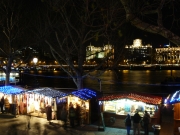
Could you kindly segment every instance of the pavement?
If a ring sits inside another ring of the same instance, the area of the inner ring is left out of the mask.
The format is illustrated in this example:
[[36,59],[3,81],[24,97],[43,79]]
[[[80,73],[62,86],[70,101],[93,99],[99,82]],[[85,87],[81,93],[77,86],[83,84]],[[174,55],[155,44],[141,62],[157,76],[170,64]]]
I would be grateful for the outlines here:
[[[118,128],[106,127],[104,131],[99,131],[97,125],[83,125],[79,127],[72,128],[68,126],[65,129],[62,125],[64,124],[61,121],[57,120],[52,120],[50,124],[45,118],[41,118],[32,116],[31,117],[26,115],[19,115],[15,117],[13,115],[9,114],[0,114],[0,135],[126,135],[126,129]],[[172,117],[166,118],[168,117],[164,117],[163,119],[162,117],[162,123],[161,128],[160,135],[173,135],[173,126],[171,126],[169,124],[173,125],[172,124]],[[149,135],[154,135],[154,133],[150,131]],[[131,130],[131,134],[129,135],[133,135],[133,130]],[[141,131],[141,135],[143,135],[143,131]],[[172,127],[171,129],[169,128]]]

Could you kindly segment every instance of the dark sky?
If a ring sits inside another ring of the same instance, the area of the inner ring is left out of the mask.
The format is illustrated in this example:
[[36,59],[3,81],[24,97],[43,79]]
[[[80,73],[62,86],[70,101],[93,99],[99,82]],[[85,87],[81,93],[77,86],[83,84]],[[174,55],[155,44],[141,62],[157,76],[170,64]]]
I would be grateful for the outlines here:
[[[131,38],[130,39],[132,45],[134,39],[138,39],[136,38],[142,39],[142,43],[145,45],[146,44],[150,44],[154,47],[158,47],[169,44],[170,40],[169,42],[169,40],[157,34],[155,34],[144,31],[141,30],[132,26],[131,30],[132,34]],[[175,45],[172,43],[170,43],[171,45]]]
[[[154,34],[146,32],[141,32],[137,31],[137,32],[134,36],[133,35],[134,39],[138,38],[142,39],[142,43],[145,45],[146,44],[150,44],[154,47],[159,47],[161,45],[165,45],[169,44],[169,40],[157,34]],[[171,44],[172,46],[172,43]]]
[[[137,30],[131,31],[131,35],[126,37],[126,40],[125,40],[122,38],[118,40],[116,44],[131,45],[133,44],[133,40],[138,38],[142,40],[143,45],[150,44],[154,47],[152,48],[160,47],[161,44],[161,47],[170,43],[169,42],[169,40],[157,34],[154,34],[146,32],[136,29]],[[108,44],[108,40],[103,38],[101,40],[101,38],[97,41],[92,40],[91,45],[98,46],[99,46],[103,45]],[[169,44],[174,45],[175,44],[171,43]],[[111,44],[115,45],[114,44],[110,42],[110,44]],[[91,43],[87,43],[88,45]],[[116,40],[115,38],[114,40]],[[124,41],[121,41],[122,40]]]
[[[127,24],[124,28],[124,31],[122,27],[122,31],[124,38],[126,38],[126,40],[124,40],[124,44],[127,45],[125,44],[130,44],[130,45],[132,44],[134,39],[138,38],[142,39],[142,43],[145,44],[150,44],[154,47],[158,47],[169,44],[169,43],[169,40],[157,34],[154,34],[143,31],[136,28],[132,26],[129,25],[131,24]],[[98,46],[103,44],[107,44],[108,43],[108,39],[106,38],[102,38],[104,39],[99,39],[99,41],[91,41],[92,45]],[[30,0],[28,1],[32,4],[30,4],[30,7],[34,7],[34,8],[39,6],[40,2],[42,4],[40,0]],[[116,42],[119,43],[121,43],[121,41],[119,41],[124,39],[116,39],[119,37],[114,37],[113,41],[116,40],[120,40]],[[171,45],[175,45],[172,43],[170,43]],[[87,43],[87,44],[91,44],[89,43],[91,42]],[[169,23],[171,23],[170,21]],[[127,30],[127,34],[126,32]]]

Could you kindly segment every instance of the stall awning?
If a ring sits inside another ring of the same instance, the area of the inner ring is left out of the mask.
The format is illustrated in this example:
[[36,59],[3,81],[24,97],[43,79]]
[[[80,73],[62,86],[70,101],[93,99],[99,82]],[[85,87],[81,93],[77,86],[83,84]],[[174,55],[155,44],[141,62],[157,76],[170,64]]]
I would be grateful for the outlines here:
[[130,94],[126,93],[124,94],[110,95],[104,96],[98,99],[100,101],[108,101],[112,100],[125,99],[130,99],[134,100],[139,101],[150,104],[161,104],[162,100],[162,97],[144,94],[128,93]]
[[73,91],[71,94],[84,100],[87,100],[93,98],[97,96],[97,92],[93,90],[87,89],[80,89],[82,90]]
[[50,97],[54,98],[57,97],[61,98],[62,97],[68,96],[68,94],[54,89],[45,87],[46,88],[38,88],[27,92],[30,93],[35,93]]
[[3,86],[1,87],[0,88],[0,92],[4,94],[14,94],[12,95],[23,93],[24,91],[24,90],[18,87],[12,86]]
[[180,90],[178,91],[177,91],[174,93],[169,95],[164,101],[165,104],[169,104],[178,103],[180,102]]

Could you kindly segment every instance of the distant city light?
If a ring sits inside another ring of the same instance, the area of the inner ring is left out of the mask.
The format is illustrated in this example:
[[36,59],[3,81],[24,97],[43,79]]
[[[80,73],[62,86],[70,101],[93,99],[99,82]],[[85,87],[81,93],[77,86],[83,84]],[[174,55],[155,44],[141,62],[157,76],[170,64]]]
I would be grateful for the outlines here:
[[164,45],[164,47],[169,47],[171,45],[167,44],[169,45]]

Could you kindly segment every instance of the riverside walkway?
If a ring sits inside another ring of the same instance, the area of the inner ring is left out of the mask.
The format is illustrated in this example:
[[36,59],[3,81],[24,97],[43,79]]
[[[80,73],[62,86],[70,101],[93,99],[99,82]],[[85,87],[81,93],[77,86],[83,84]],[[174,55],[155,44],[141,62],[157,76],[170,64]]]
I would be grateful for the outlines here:
[[[58,134],[63,135],[126,135],[126,130],[124,129],[118,128],[114,128],[106,127],[105,131],[98,131],[98,126],[94,125],[86,125],[78,127],[73,128],[69,127],[65,128],[63,127],[61,121],[56,120],[52,120],[52,123],[49,123],[46,119],[42,118],[34,117],[32,116],[30,117],[26,115],[20,115],[16,117],[10,114],[0,114],[0,135],[60,135]],[[172,119],[170,118],[165,118],[163,119],[162,120],[162,128],[160,134],[161,135],[173,135],[172,130]],[[154,133],[150,131],[149,135],[154,135]],[[129,135],[133,135],[133,131],[131,129],[131,134]],[[141,135],[143,135],[143,133],[141,130]]]

